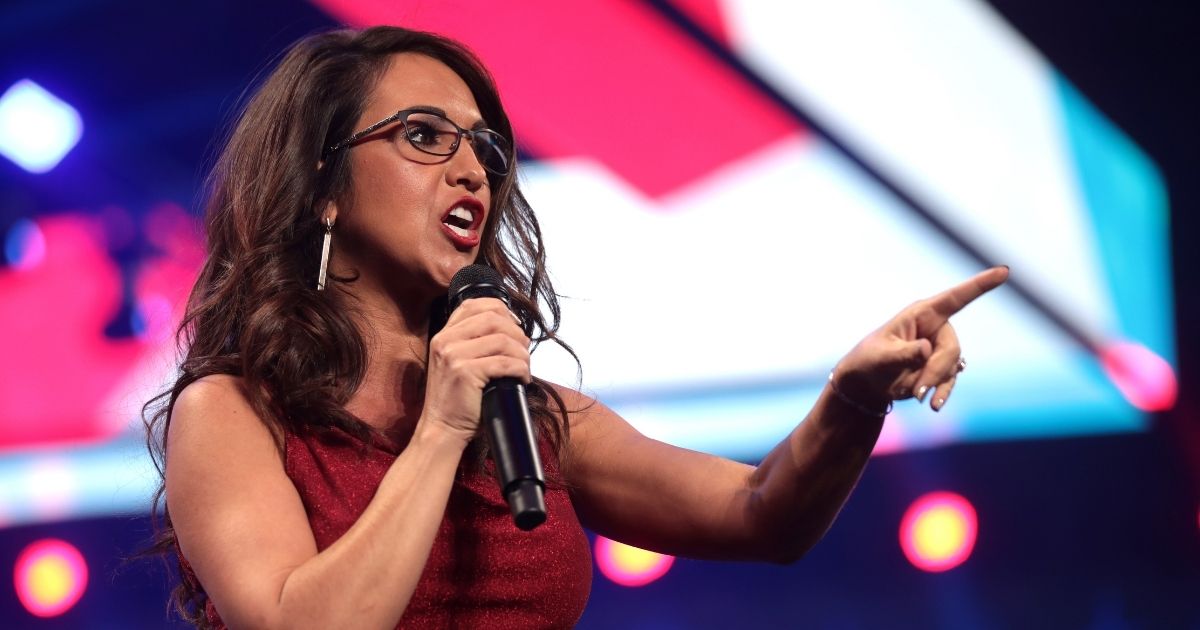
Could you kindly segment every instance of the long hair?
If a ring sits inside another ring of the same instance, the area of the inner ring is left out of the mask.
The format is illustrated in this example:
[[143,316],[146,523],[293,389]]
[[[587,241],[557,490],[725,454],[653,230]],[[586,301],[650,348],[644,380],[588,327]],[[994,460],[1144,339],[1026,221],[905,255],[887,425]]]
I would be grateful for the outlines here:
[[[350,161],[345,151],[323,156],[324,149],[352,134],[368,98],[395,53],[416,52],[443,62],[465,81],[489,126],[511,140],[515,140],[491,76],[464,46],[437,35],[394,27],[376,27],[360,31],[340,30],[310,36],[294,44],[246,104],[208,178],[205,202],[207,254],[176,336],[183,357],[175,384],[147,403],[143,411],[148,447],[161,479],[153,503],[155,516],[165,497],[166,437],[176,399],[190,383],[212,374],[240,376],[247,399],[281,445],[284,433],[339,429],[366,441],[374,430],[343,408],[362,382],[367,350],[350,308],[339,307],[338,291],[315,291],[322,225],[319,210],[329,200],[344,200],[351,189]],[[556,335],[561,310],[545,268],[545,255],[537,220],[518,187],[515,166],[506,176],[489,178],[493,193],[492,208],[481,239],[479,261],[494,267],[509,288],[512,307],[535,344],[551,340],[575,355]],[[569,424],[563,401],[548,383],[535,378],[527,390],[532,416],[539,431],[557,453],[563,453]],[[185,579],[174,589],[173,602],[182,617],[204,628],[206,595],[198,583]],[[174,556],[176,565],[186,577],[167,506],[163,506],[151,552]],[[354,278],[334,278],[335,282],[352,282]]]

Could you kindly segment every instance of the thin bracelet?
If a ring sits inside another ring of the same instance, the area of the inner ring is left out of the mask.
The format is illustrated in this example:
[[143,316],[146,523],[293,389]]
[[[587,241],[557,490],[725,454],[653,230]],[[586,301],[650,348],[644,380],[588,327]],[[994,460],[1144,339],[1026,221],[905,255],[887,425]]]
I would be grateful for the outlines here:
[[828,379],[832,393],[841,401],[862,413],[873,417],[884,418],[893,410],[893,402],[889,401],[884,411],[880,412],[870,408],[849,397],[839,390],[834,379],[834,371],[831,369]]

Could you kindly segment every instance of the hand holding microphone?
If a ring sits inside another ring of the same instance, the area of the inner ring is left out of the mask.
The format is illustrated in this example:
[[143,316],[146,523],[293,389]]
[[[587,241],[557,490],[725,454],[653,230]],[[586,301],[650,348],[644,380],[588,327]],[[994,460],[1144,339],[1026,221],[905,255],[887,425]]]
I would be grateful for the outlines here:
[[530,530],[545,521],[544,477],[522,383],[530,382],[528,340],[507,307],[508,297],[498,273],[484,265],[471,265],[460,270],[451,282],[448,298],[449,318],[444,329],[432,338],[430,346],[429,389],[426,396],[426,414],[438,419],[467,440],[475,434],[475,427],[482,423],[488,437],[501,491],[512,511],[515,524],[523,530]]

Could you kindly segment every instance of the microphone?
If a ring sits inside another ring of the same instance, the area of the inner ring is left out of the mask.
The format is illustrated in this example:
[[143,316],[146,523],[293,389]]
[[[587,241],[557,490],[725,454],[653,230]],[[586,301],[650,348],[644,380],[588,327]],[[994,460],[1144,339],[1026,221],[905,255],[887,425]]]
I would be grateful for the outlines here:
[[[489,381],[482,392],[481,422],[485,429],[497,471],[501,494],[508,503],[516,526],[523,531],[531,530],[546,521],[546,508],[544,498],[544,474],[536,446],[524,385],[516,378],[500,378]],[[490,267],[476,264],[467,266],[456,273],[450,284],[448,294],[447,314],[452,313],[464,300],[485,297],[498,298],[511,308],[507,292],[498,273]]]

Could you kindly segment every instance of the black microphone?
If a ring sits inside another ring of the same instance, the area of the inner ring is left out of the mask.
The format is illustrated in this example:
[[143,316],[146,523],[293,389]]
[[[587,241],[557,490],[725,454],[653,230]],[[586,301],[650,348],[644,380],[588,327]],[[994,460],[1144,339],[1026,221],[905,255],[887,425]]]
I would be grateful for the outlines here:
[[[500,490],[509,505],[516,526],[522,530],[531,530],[547,520],[544,493],[545,482],[523,384],[516,378],[499,378],[488,382],[482,393],[481,421],[487,435],[498,475]],[[456,273],[451,282],[448,293],[447,313],[452,313],[464,300],[485,297],[498,298],[511,308],[507,292],[498,273],[490,267],[476,264],[465,267]]]

